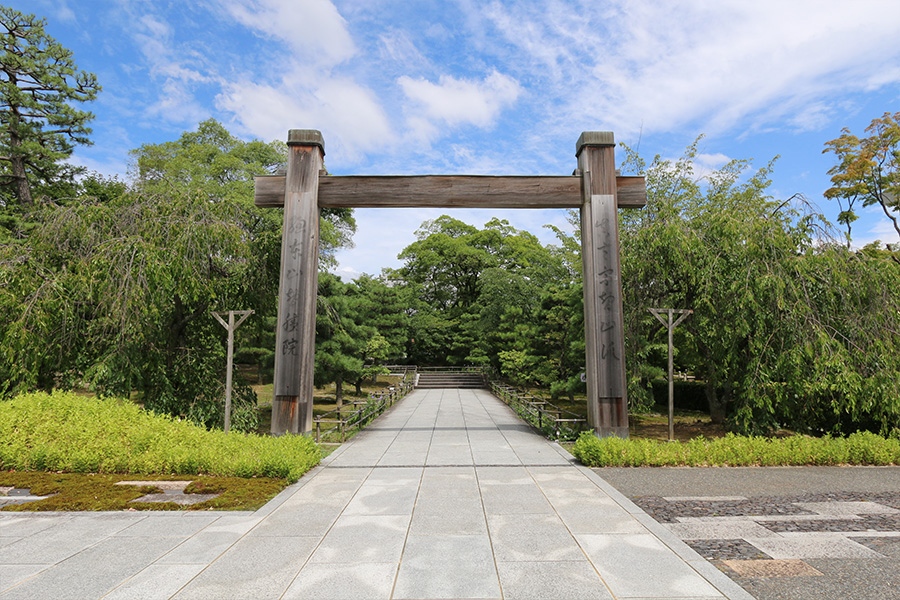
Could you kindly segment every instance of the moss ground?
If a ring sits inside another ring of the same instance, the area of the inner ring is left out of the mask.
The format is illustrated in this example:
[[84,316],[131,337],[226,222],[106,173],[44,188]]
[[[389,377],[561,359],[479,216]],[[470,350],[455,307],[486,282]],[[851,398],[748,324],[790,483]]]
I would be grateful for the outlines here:
[[[135,510],[256,510],[267,502],[288,485],[287,480],[270,478],[249,478],[198,476],[73,473],[0,471],[0,486],[11,486],[22,489],[29,489],[32,495],[50,495],[47,499],[16,505],[9,505],[0,509],[4,511],[110,511]],[[140,503],[132,501],[146,494],[162,491],[154,486],[140,486],[114,485],[120,481],[193,481],[186,489],[185,493],[222,494],[217,497],[201,503],[185,506],[174,503]]]

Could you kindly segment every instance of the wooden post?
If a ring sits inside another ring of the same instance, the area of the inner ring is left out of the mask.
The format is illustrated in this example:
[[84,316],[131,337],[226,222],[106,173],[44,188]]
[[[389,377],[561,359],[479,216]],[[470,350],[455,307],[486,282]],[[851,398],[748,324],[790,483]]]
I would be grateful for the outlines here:
[[318,195],[319,172],[323,164],[324,142],[319,130],[289,130],[288,139],[289,154],[285,182],[283,234],[276,341],[276,353],[271,433],[275,435],[287,433],[311,434],[313,419],[313,383],[319,218]]
[[619,249],[616,189],[615,146],[613,132],[583,132],[576,143],[576,154],[582,178],[581,230],[582,236],[588,421],[599,437],[617,436],[628,438],[628,425],[626,379],[624,359],[624,327]]
[[[212,314],[217,320],[228,331],[227,354],[226,390],[225,401],[224,431],[228,432],[230,428],[232,388],[233,356],[234,334],[235,330],[255,311],[249,310],[244,311],[231,311]],[[236,313],[242,317],[235,323],[234,318]],[[227,324],[222,317],[227,314],[228,318]]]
[[[668,429],[669,441],[674,441],[674,368],[673,366],[674,360],[673,330],[693,312],[691,310],[681,309],[656,309],[650,308],[649,311],[668,329]],[[680,313],[681,315],[673,324],[673,313]],[[663,318],[662,313],[667,313],[667,320]]]

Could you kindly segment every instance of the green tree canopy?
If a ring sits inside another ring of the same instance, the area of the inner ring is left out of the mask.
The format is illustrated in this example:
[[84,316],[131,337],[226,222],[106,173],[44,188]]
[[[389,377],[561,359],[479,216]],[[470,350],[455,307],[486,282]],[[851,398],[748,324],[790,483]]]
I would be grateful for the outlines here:
[[863,207],[878,205],[892,224],[896,232],[900,236],[900,112],[892,114],[886,112],[882,117],[874,119],[866,129],[868,137],[860,138],[852,134],[849,129],[843,128],[841,136],[826,143],[826,149],[822,152],[833,152],[839,163],[829,170],[833,187],[824,192],[826,197],[838,200],[841,210],[838,216],[838,222],[847,228],[846,238],[848,249],[851,243],[852,223],[858,218],[855,205],[861,200]]
[[424,223],[416,233],[418,240],[402,251],[399,257],[405,261],[404,266],[390,274],[392,279],[400,284],[411,309],[409,359],[420,364],[489,364],[499,367],[498,351],[506,349],[500,335],[500,323],[508,307],[517,306],[530,317],[536,313],[544,286],[550,282],[568,281],[570,275],[560,253],[542,245],[534,235],[511,227],[508,222],[494,218],[480,229],[446,215]]
[[[286,166],[287,148],[284,143],[276,141],[266,143],[259,140],[243,141],[233,135],[220,123],[212,118],[199,123],[196,131],[185,132],[177,140],[156,144],[145,144],[131,152],[131,174],[140,190],[153,193],[165,193],[170,190],[181,190],[200,194],[212,201],[230,200],[253,206],[254,177],[273,174]],[[351,209],[322,209],[319,240],[320,248],[320,269],[336,266],[334,255],[339,248],[351,246],[356,227]],[[253,215],[258,229],[267,231],[280,230],[282,210],[255,209],[249,213]]]

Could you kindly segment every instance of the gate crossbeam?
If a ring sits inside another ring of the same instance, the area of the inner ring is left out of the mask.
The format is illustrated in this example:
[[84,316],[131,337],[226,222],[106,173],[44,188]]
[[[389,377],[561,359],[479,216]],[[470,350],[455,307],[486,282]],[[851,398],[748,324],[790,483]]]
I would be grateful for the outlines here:
[[[550,208],[577,209],[582,206],[582,179],[581,175],[563,176],[500,176],[466,175],[372,176],[336,176],[320,175],[317,201],[320,207],[338,208],[391,207],[483,208],[546,209]],[[645,178],[641,176],[616,176],[617,204],[618,208],[640,208],[646,204]],[[255,177],[255,204],[259,207],[284,207],[285,175]]]

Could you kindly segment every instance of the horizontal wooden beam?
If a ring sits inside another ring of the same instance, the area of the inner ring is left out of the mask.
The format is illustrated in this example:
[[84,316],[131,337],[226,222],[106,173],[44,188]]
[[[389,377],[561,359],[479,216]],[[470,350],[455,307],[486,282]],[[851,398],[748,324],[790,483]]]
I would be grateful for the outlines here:
[[[421,176],[323,176],[319,178],[318,201],[320,207],[427,207],[450,208],[579,208],[582,203],[582,176],[504,176],[425,175]],[[617,176],[617,207],[622,208],[639,208],[646,204],[646,189],[644,176]],[[255,178],[255,205],[261,207],[281,207],[284,203],[285,176],[264,176]]]

